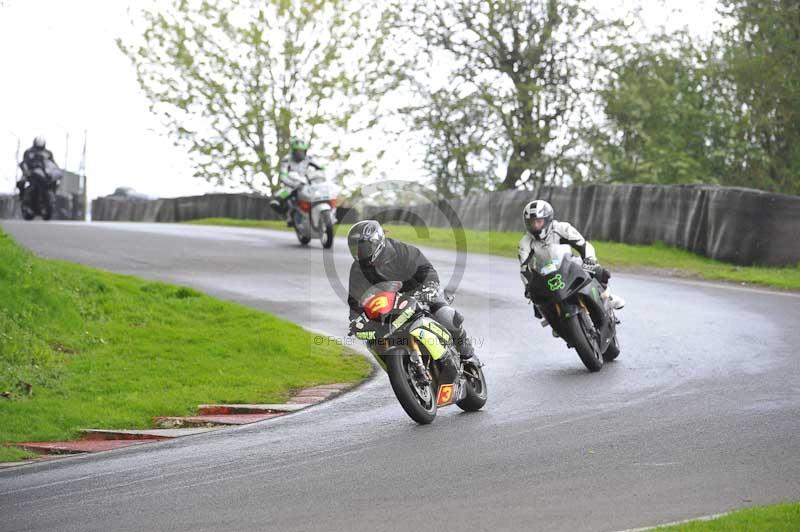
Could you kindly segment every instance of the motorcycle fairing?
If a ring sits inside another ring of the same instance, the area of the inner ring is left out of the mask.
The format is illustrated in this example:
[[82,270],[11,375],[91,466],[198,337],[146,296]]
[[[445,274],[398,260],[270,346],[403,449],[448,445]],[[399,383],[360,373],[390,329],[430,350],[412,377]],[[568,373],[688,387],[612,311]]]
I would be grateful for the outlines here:
[[427,317],[423,316],[409,326],[409,334],[413,336],[420,344],[424,346],[434,360],[440,360],[447,352],[447,347],[451,337],[445,328],[432,319]]

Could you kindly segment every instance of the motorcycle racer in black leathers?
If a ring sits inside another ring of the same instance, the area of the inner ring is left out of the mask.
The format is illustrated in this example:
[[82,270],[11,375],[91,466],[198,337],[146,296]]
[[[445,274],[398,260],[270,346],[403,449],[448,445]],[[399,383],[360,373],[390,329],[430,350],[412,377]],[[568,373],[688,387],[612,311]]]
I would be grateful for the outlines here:
[[23,200],[23,193],[32,171],[37,168],[42,169],[47,174],[48,161],[53,165],[55,165],[52,152],[46,148],[46,142],[45,138],[41,136],[37,136],[34,140],[32,146],[24,152],[22,160],[18,165],[22,171],[22,178],[16,184],[19,191],[20,200]]
[[386,237],[380,223],[374,220],[364,220],[353,225],[348,235],[348,245],[354,260],[350,270],[348,300],[351,321],[358,317],[362,311],[359,302],[362,295],[372,286],[385,281],[399,281],[404,284],[399,292],[411,292],[422,288],[428,297],[431,311],[436,320],[446,327],[452,335],[457,349],[462,359],[468,359],[474,356],[474,348],[463,326],[463,316],[450,306],[440,290],[438,273],[421,251],[417,247]]

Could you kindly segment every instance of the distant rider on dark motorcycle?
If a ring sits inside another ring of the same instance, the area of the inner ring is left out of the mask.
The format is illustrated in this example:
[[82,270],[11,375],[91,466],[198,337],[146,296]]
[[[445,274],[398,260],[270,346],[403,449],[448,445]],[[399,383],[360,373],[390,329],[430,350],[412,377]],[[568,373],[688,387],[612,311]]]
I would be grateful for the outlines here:
[[354,261],[350,269],[348,302],[351,322],[361,314],[362,309],[359,303],[362,296],[368,289],[379,283],[390,281],[398,281],[403,283],[400,292],[413,292],[421,289],[426,296],[432,313],[436,320],[446,327],[452,335],[457,349],[462,359],[468,359],[474,356],[474,349],[463,326],[463,316],[449,305],[440,290],[438,274],[432,265],[417,247],[386,237],[380,223],[374,220],[364,220],[353,225],[348,234],[348,246]]
[[36,168],[40,168],[47,176],[47,161],[55,165],[52,153],[46,147],[46,142],[45,138],[41,136],[37,136],[34,140],[32,146],[25,151],[23,155],[23,160],[18,164],[22,171],[22,178],[18,181],[16,185],[19,191],[20,199],[22,199],[24,190],[31,174]]
[[[527,231],[522,237],[518,245],[518,252],[521,268],[521,275],[525,291],[525,297],[535,303],[532,299],[528,284],[531,260],[538,250],[543,249],[554,244],[568,244],[580,254],[584,269],[592,273],[604,289],[602,297],[608,299],[614,309],[621,309],[625,304],[625,300],[618,296],[612,295],[608,287],[610,273],[598,263],[594,247],[570,223],[554,220],[554,210],[549,202],[542,200],[535,200],[528,203],[523,210],[523,220]],[[543,318],[535,305],[534,311],[537,318]]]
[[[282,184],[284,185],[270,202],[271,207],[281,216],[286,216],[287,225],[292,226],[292,221],[288,211],[288,201],[305,182],[305,178],[310,170],[322,171],[325,167],[306,154],[309,147],[308,141],[293,136],[290,142],[290,154],[282,159],[279,176]],[[302,180],[295,179],[292,174],[297,174]]]

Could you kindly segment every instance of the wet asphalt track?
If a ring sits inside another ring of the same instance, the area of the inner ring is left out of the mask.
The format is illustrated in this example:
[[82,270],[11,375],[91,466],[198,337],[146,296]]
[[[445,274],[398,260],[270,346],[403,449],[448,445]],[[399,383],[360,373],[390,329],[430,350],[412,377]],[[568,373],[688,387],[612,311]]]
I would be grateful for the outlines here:
[[[620,530],[710,514],[748,505],[800,499],[800,295],[622,274],[613,277],[612,286],[629,301],[621,316],[622,355],[597,374],[586,373],[576,354],[539,326],[524,302],[514,260],[470,254],[455,304],[466,315],[469,332],[478,338],[489,386],[489,399],[484,412],[466,415],[454,407],[442,410],[433,426],[418,427],[400,409],[383,374],[339,399],[286,418],[217,433],[0,471],[0,530],[399,530]],[[194,286],[211,294],[275,313],[322,333],[342,336],[348,311],[327,282],[319,242],[300,249],[293,234],[258,230],[167,225],[39,223],[4,222],[3,228],[39,255],[70,260],[110,270]],[[446,279],[453,273],[454,253],[440,250],[425,251]],[[334,262],[344,282],[350,257],[339,239],[334,246]]]

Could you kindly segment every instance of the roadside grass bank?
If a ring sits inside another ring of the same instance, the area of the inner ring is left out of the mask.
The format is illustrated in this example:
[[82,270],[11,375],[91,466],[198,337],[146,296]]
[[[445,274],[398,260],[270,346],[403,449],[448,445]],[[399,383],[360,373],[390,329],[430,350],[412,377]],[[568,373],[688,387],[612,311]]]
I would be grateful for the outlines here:
[[[652,245],[632,245],[612,242],[592,241],[601,263],[613,270],[650,270],[659,274],[756,285],[787,290],[800,290],[800,264],[794,267],[772,268],[753,266],[738,266],[700,256],[659,242]],[[406,225],[385,225],[386,233],[391,237],[421,245],[456,250],[459,242],[465,242],[467,251],[517,258],[517,245],[522,233],[470,230],[458,231],[446,228],[418,228]],[[185,222],[200,225],[215,225],[290,230],[284,222],[271,220],[241,220],[222,218],[210,218]],[[336,230],[338,235],[346,235],[350,225],[339,225]]]
[[28,441],[48,441],[74,439],[82,428],[150,428],[154,416],[183,416],[193,414],[198,404],[219,403],[282,403],[292,390],[323,384],[356,382],[368,376],[372,365],[354,351],[333,344],[315,345],[313,334],[292,323],[246,307],[213,298],[192,289],[110,273],[64,262],[37,258],[0,230],[0,433],[0,461],[15,461],[31,456],[29,452],[3,445]]
[[653,528],[659,532],[752,532],[759,531],[782,532],[795,532],[800,529],[800,503],[787,503],[775,505],[757,507],[736,511],[715,519],[691,521],[675,525]]

